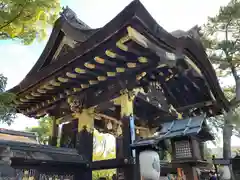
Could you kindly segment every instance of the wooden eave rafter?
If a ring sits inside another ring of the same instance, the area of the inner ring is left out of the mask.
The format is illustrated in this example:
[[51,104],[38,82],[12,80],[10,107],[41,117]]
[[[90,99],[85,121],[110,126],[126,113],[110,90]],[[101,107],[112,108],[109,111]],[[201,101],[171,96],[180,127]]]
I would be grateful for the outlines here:
[[[196,65],[201,71],[208,85],[216,100],[221,108],[227,109],[228,103],[222,92],[218,83],[216,75],[206,54],[203,47],[193,39],[188,38],[182,38],[178,39],[174,37],[161,28],[154,20],[139,1],[133,1],[130,5],[125,8],[120,14],[104,27],[100,29],[87,40],[77,47],[73,49],[68,53],[43,69],[26,77],[19,85],[21,88],[14,91],[20,96],[24,95],[26,97],[29,92],[39,90],[41,85],[45,84],[46,87],[40,92],[34,92],[35,96],[32,101],[30,96],[26,99],[23,98],[22,107],[33,107],[33,103],[38,105],[42,98],[46,100],[48,106],[66,98],[72,94],[79,94],[83,96],[89,92],[93,93],[91,87],[95,88],[101,86],[102,88],[112,82],[116,82],[119,78],[118,74],[124,73],[125,77],[121,75],[120,82],[125,82],[128,77],[129,72],[134,73],[137,77],[145,70],[149,70],[145,72],[152,72],[158,63],[159,57],[162,64],[167,62],[166,57],[161,57],[163,52],[174,53],[179,46],[183,47],[184,52]],[[61,91],[69,87],[73,88],[82,76],[81,74],[89,74],[85,80],[90,84],[83,84],[79,87],[75,87],[75,91]],[[132,53],[139,58],[133,62],[129,61],[129,57],[128,53]],[[127,80],[133,82],[134,86],[137,86],[139,81],[135,77],[131,80]],[[129,71],[126,75],[121,69],[123,65],[127,65],[126,69]],[[127,27],[133,28],[133,30],[125,36]],[[106,75],[103,71],[112,69],[114,67],[114,72],[110,72]],[[56,95],[55,100],[49,99],[51,93]],[[42,107],[36,107],[35,110],[30,110],[29,115]],[[112,59],[119,60],[118,64],[112,64]],[[125,48],[131,52],[125,52],[128,58],[124,58],[124,54]],[[43,96],[44,91],[51,92]],[[141,32],[142,36],[138,36],[137,32]],[[118,85],[119,89],[123,88],[122,85]],[[118,73],[116,68],[120,64]],[[113,92],[112,96],[116,96],[116,92]],[[142,62],[147,59],[151,62]],[[54,81],[55,85],[48,83]],[[132,85],[124,84],[127,87]],[[97,104],[91,103],[88,106]],[[106,76],[109,81],[106,82]],[[131,44],[128,43],[130,38]],[[109,50],[107,54],[106,48]],[[105,87],[110,91],[109,87]],[[112,49],[115,50],[112,54]],[[46,102],[41,102],[42,105]],[[125,40],[127,36],[129,39]],[[99,84],[97,87],[95,83]],[[138,48],[136,50],[136,44]],[[117,55],[117,57],[112,57]]]

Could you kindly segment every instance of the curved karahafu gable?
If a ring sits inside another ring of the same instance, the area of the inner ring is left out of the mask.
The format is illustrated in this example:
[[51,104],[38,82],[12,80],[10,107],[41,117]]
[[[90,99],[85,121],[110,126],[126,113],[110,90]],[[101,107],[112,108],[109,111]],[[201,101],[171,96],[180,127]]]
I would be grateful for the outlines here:
[[91,35],[97,31],[97,29],[92,29],[87,25],[76,17],[76,15],[72,10],[67,7],[67,8],[63,9],[63,11],[61,14],[60,18],[56,21],[49,39],[47,44],[44,50],[39,59],[32,69],[28,74],[29,75],[38,71],[47,66],[53,61],[57,59],[59,55],[63,55],[67,53],[69,49],[73,48],[78,45],[87,40]]
[[[51,63],[55,61],[58,57],[59,56],[66,54],[69,50],[79,45],[83,42],[87,40],[91,35],[95,33],[99,29],[92,29],[86,24],[77,18],[76,14],[69,8],[67,6],[60,15],[60,16],[55,22],[50,36],[45,48],[44,49],[38,60],[33,67],[26,76],[25,79],[31,76],[37,72],[41,71],[41,69],[47,66]],[[22,91],[21,90],[21,82],[20,84],[14,87],[11,91],[16,92]]]
[[[139,1],[133,1],[109,23],[100,29],[93,30],[76,18],[75,14],[68,8],[64,10],[61,16],[56,23],[48,43],[43,53],[37,63],[22,82],[10,91],[17,93],[18,97],[17,103],[20,112],[30,116],[35,116],[39,112],[67,101],[65,99],[71,95],[77,95],[84,102],[84,106],[88,107],[96,105],[103,101],[107,101],[117,96],[120,90],[124,88],[133,88],[139,86],[146,88],[149,85],[159,91],[154,93],[150,92],[141,93],[141,100],[150,103],[157,100],[153,105],[166,112],[172,108],[186,115],[196,110],[196,114],[209,112],[213,115],[228,107],[228,102],[224,96],[218,83],[215,72],[198,37],[196,27],[187,32],[175,32],[171,34],[167,32],[160,26],[155,21]],[[71,46],[64,54],[62,48],[64,43]],[[164,97],[159,99],[158,92]],[[166,103],[170,106],[166,108]]]

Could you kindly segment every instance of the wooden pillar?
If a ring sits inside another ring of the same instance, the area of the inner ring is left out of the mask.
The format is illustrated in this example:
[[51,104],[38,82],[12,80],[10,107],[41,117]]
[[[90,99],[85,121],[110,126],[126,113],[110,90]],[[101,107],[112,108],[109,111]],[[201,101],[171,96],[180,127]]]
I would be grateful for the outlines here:
[[58,137],[58,133],[59,125],[56,118],[54,117],[52,117],[52,135],[50,139],[50,143],[49,144],[53,146],[57,146]]
[[[78,150],[79,154],[84,156],[89,162],[90,163],[92,162],[93,146],[93,141],[94,121],[94,109],[92,108],[88,109],[83,109],[81,113],[75,113],[75,115],[74,115],[78,120],[78,131],[76,139],[76,149]],[[82,175],[76,177],[76,179],[88,180],[92,180],[92,170],[89,169],[84,172],[84,174],[80,174]]]
[[[124,158],[130,160],[133,158],[133,151],[132,151],[130,146],[135,137],[134,121],[133,116],[133,105],[134,95],[131,96],[129,93],[124,93],[126,94],[123,94],[118,98],[114,100],[115,105],[119,105],[118,106],[115,111],[118,111],[120,120],[122,121],[122,135],[116,138],[116,158]],[[134,171],[134,166],[129,166],[125,168],[118,168],[117,171],[117,179],[120,180],[131,180],[136,179],[136,171]]]
[[[116,138],[116,157],[117,159],[122,158],[124,157],[123,148],[124,150],[123,145],[123,139],[122,135],[117,137]],[[122,168],[117,168],[117,171],[116,180],[122,180],[126,179],[124,177],[124,169]]]
[[187,180],[198,180],[198,175],[196,169],[196,168],[190,165],[185,165],[184,168],[183,168],[186,179]]

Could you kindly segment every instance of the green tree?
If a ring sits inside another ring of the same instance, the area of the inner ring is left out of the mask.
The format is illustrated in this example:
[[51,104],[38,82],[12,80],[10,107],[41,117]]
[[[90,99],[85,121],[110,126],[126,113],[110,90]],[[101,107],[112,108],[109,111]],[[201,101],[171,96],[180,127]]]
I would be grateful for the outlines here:
[[52,126],[51,120],[52,121],[51,117],[42,117],[44,118],[40,118],[38,122],[38,126],[33,127],[25,129],[27,130],[25,131],[32,132],[36,132],[38,134],[39,142],[42,144],[47,144],[50,136],[51,136]]
[[45,0],[0,0],[0,39],[16,39],[20,40],[25,44],[30,44],[35,39],[41,39],[46,37],[46,33],[47,25],[54,23],[59,13],[60,8],[60,4],[59,0],[49,0],[51,1]]
[[[60,7],[59,0],[6,0],[0,0],[0,40],[8,39],[12,39],[19,40],[24,44],[28,44],[32,43],[34,39],[42,40],[46,35],[47,25],[50,25],[54,23],[59,13]],[[15,108],[12,103],[14,99],[14,95],[10,93],[5,92],[4,93],[7,81],[7,78],[0,74],[0,122],[11,124],[15,116]]]
[[5,88],[7,83],[7,78],[0,74],[0,122],[3,123],[7,123],[9,126],[12,123],[15,116],[15,108],[13,104],[12,103],[15,97],[13,94],[5,92]]
[[226,88],[225,92],[228,98],[230,98],[230,104],[229,111],[224,114],[223,121],[223,158],[227,159],[231,158],[231,137],[233,133],[233,124],[239,120],[239,116],[236,110],[236,108],[240,99],[240,78],[238,72],[240,65],[240,30],[240,0],[231,0],[227,6],[221,7],[218,14],[214,17],[210,18],[204,29],[205,33],[205,37],[204,42],[209,54],[211,61],[217,65],[218,75],[221,77],[225,77],[229,75],[233,76],[235,82],[234,86]]
[[[113,148],[107,148],[106,145],[106,137],[104,134],[100,133],[96,130],[94,132],[94,136],[93,153],[93,161],[98,161],[103,160],[112,159],[116,158],[116,154],[115,147],[114,145]],[[104,177],[108,179],[106,180],[110,180],[112,178],[113,174],[116,174],[116,169],[112,169],[108,170],[103,170],[93,171],[93,180],[97,180],[101,177]]]

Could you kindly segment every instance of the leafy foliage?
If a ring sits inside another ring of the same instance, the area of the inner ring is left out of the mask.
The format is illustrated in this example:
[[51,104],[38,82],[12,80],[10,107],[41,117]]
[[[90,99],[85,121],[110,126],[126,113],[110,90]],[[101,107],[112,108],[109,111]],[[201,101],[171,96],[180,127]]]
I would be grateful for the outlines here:
[[39,142],[42,144],[47,144],[48,141],[50,136],[51,136],[52,126],[51,120],[52,121],[51,117],[44,117],[40,119],[39,118],[38,125],[38,126],[25,129],[27,130],[25,131],[32,132],[36,132],[38,134]]
[[[105,145],[107,145],[106,142],[107,140],[105,135],[101,133],[99,133],[96,129],[94,132],[93,155],[93,161],[105,160],[110,159],[116,158],[115,144],[114,146],[113,144],[113,148],[110,148]],[[109,169],[107,170],[103,170],[93,171],[93,180],[97,180],[101,177],[105,177],[107,180],[111,180],[112,176],[117,173],[115,169]]]
[[[94,132],[94,144],[93,161],[96,161],[110,159],[116,158],[115,146],[112,147],[114,148],[107,148],[106,145],[106,136],[103,135],[105,134],[99,133],[96,129]],[[104,170],[94,171],[93,174],[93,180],[97,180],[101,177],[105,177],[108,179],[106,180],[111,180],[113,174],[116,174],[116,170],[114,169],[110,169],[108,170]]]
[[13,104],[12,103],[15,97],[14,95],[10,93],[5,92],[4,93],[7,82],[7,78],[0,74],[0,122],[9,124],[10,125],[13,121],[14,116],[15,118],[15,108]]
[[204,159],[207,160],[211,160],[212,159],[212,155],[214,155],[214,151],[213,153],[212,149],[208,148],[206,142],[204,145]]
[[[45,0],[0,0],[0,40],[7,39],[16,39],[20,40],[23,44],[30,44],[35,39],[43,39],[46,35],[47,25],[54,23],[58,15],[60,9],[60,5],[59,0],[53,0],[49,1]],[[15,115],[15,108],[12,103],[15,97],[13,94],[4,92],[6,86],[7,78],[0,74],[0,122],[11,124]]]
[[35,39],[41,39],[46,37],[46,29],[48,24],[53,24],[57,17],[60,9],[60,5],[59,0],[50,0],[52,1],[44,0],[0,0],[0,39],[17,39],[21,40],[25,44],[29,44]]
[[204,31],[205,38],[203,40],[204,44],[208,51],[211,61],[217,65],[219,71],[219,75],[225,76],[230,74],[234,76],[235,80],[238,78],[237,70],[239,70],[240,64],[240,50],[239,52],[240,44],[240,0],[231,0],[229,4],[225,7],[221,7],[218,14],[214,17],[210,18],[208,22],[205,26]]

